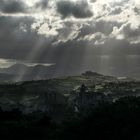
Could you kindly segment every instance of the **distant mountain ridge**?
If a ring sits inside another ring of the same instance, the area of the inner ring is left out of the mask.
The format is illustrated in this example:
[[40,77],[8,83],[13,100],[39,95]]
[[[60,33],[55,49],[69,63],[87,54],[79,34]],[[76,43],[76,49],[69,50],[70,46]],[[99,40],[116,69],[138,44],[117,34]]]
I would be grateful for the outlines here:
[[22,70],[26,70],[27,71],[32,70],[37,68],[41,68],[39,69],[44,68],[44,69],[50,67],[50,66],[37,65],[35,66],[28,66],[24,64],[18,64],[20,63],[16,64],[15,64],[10,67],[6,68],[0,68],[0,73],[13,74],[17,74]]
[[[54,72],[55,67],[54,65],[50,66],[39,65],[33,66],[29,66],[22,64],[15,64],[8,68],[0,68],[0,73],[4,75],[3,76],[5,75],[7,77],[8,75],[12,75],[13,78],[14,76],[17,77],[21,75],[22,77],[23,75],[23,80],[35,80],[47,78],[52,78],[52,76]],[[8,79],[11,80],[11,79],[12,78]]]
[[[70,76],[78,75],[79,74],[72,72],[68,71],[64,72],[57,69],[59,69],[59,66],[55,65],[47,66],[41,65],[41,64],[33,66],[28,66],[24,64],[17,63],[8,68],[0,68],[0,80],[1,82],[10,81],[25,81],[38,80],[42,80],[49,79],[57,77]],[[112,76],[105,76],[96,72],[88,71],[87,71],[81,75],[86,76],[87,76],[103,78],[110,79],[115,78]],[[128,78],[124,79],[127,80],[127,79]]]

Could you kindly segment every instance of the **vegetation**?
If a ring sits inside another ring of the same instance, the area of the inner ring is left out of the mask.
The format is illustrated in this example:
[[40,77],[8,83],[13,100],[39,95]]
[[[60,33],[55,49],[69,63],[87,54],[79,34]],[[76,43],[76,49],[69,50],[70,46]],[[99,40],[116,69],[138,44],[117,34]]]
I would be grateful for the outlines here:
[[32,81],[13,83],[6,83],[0,84],[0,137],[4,137],[4,139],[37,140],[70,140],[74,139],[89,140],[102,140],[100,139],[117,140],[127,139],[134,140],[140,140],[140,128],[139,130],[140,122],[140,99],[139,95],[140,91],[140,81],[130,81],[128,80],[124,81],[118,80],[114,77],[110,77],[90,72],[86,72],[86,73],[78,76],[66,77],[51,79],[48,80]]
[[80,118],[80,119],[72,121],[73,122],[67,122],[63,130],[62,137],[64,139],[71,140],[71,139],[94,140],[106,139],[111,140],[125,140],[123,139],[132,140],[139,140],[140,138],[140,111],[140,98],[132,97],[124,97],[126,98],[122,98],[114,103],[109,103],[101,104],[97,107],[92,109],[92,107],[90,107],[83,113],[87,115],[85,115],[81,112],[82,113],[78,115],[80,116],[84,116]]
[[36,112],[26,115],[22,114],[17,108],[11,111],[4,111],[0,108],[0,136],[6,139],[15,139],[28,140],[26,139],[33,140],[70,140],[74,139],[91,140],[98,140],[102,139],[115,140],[125,140],[123,139],[132,140],[140,140],[140,97],[126,97],[120,99],[114,103],[102,103],[97,106],[89,106],[81,107],[79,113],[73,113],[69,107],[69,120],[67,117],[64,122],[59,122],[53,121],[49,115],[40,112]]

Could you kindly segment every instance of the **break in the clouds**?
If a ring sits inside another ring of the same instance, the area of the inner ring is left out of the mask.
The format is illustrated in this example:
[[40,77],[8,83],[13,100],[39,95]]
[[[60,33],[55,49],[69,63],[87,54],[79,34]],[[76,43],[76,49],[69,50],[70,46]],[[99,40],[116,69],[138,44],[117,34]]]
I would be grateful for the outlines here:
[[94,69],[97,71],[106,72],[110,73],[115,71],[116,72],[126,69],[126,68],[131,69],[139,66],[140,54],[140,5],[139,0],[0,0],[0,57],[3,58],[21,60],[27,60],[31,62],[37,63],[41,62],[57,64],[59,71],[65,71],[74,69],[78,72],[87,69]]

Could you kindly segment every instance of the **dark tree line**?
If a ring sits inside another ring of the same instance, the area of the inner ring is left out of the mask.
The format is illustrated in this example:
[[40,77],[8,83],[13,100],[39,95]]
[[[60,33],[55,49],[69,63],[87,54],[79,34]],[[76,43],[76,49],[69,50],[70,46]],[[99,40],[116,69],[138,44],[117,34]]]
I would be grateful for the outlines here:
[[102,140],[106,139],[111,140],[125,140],[123,139],[132,140],[140,140],[140,97],[126,97],[120,99],[114,103],[100,103],[97,107],[91,106],[87,106],[78,113],[73,115],[74,112],[69,113],[69,119],[65,119],[65,121],[61,122],[56,122],[51,119],[48,115],[40,112],[36,112],[26,115],[22,114],[21,110],[16,109],[9,111],[4,111],[0,108],[0,137],[5,139],[32,140],[76,140],[80,139],[83,140]]

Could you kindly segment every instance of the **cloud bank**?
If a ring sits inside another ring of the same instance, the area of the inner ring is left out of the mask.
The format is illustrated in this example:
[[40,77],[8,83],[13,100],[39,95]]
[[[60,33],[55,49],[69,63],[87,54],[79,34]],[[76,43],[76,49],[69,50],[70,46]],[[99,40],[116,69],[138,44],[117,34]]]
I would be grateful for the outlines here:
[[133,68],[139,67],[138,63],[140,59],[139,57],[140,53],[140,7],[139,0],[65,0],[4,0],[0,0],[0,57],[10,59],[25,60],[37,62],[57,63],[60,70],[74,69],[77,71],[81,71],[85,69],[95,69],[98,71],[109,73],[126,71]]

